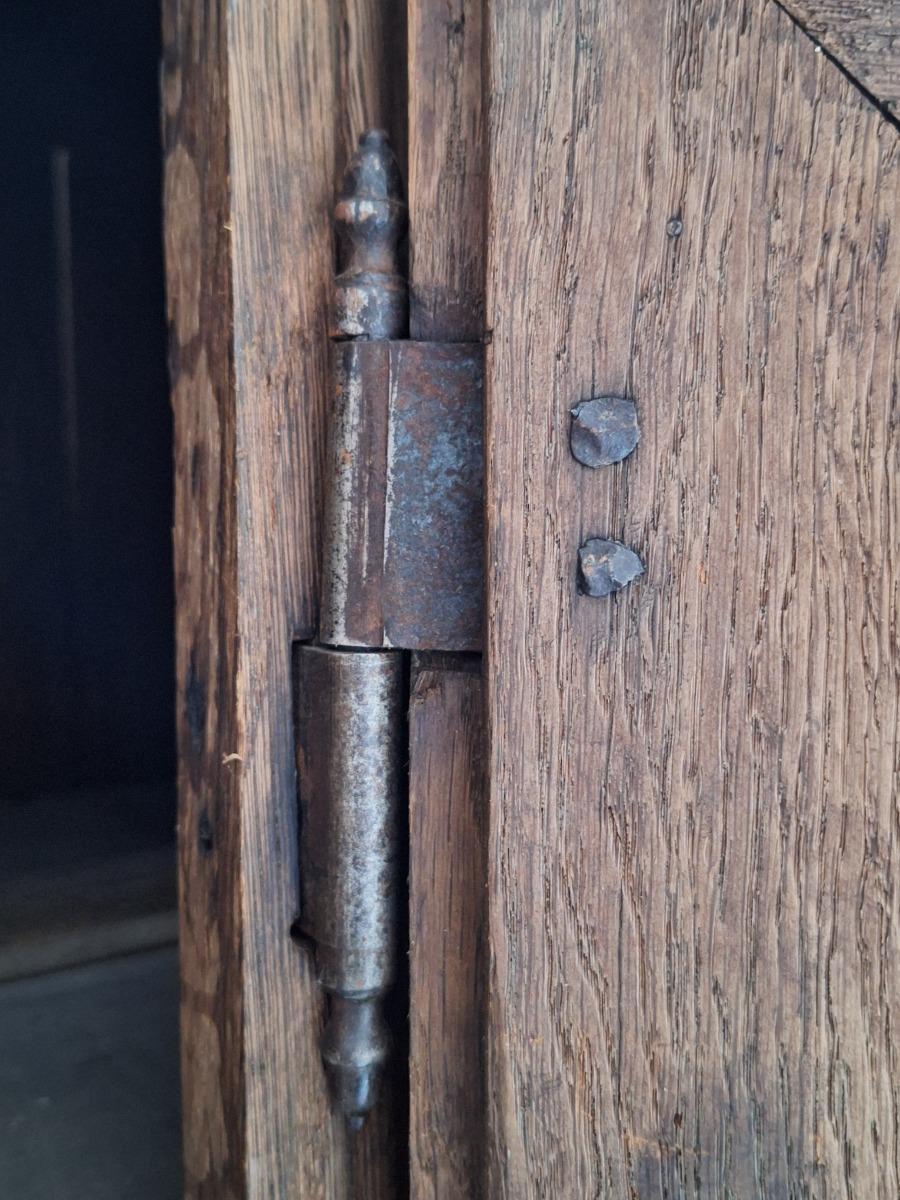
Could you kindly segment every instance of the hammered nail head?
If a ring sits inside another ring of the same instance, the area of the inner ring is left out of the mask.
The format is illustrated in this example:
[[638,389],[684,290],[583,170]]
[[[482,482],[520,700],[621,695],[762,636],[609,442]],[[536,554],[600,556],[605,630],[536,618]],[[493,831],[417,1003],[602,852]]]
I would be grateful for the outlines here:
[[578,588],[582,594],[593,597],[603,597],[616,593],[644,573],[644,565],[635,552],[618,541],[602,538],[590,538],[581,545],[578,552]]
[[640,435],[636,406],[630,398],[616,396],[601,396],[583,401],[571,410],[570,447],[575,460],[594,469],[622,461],[636,448]]

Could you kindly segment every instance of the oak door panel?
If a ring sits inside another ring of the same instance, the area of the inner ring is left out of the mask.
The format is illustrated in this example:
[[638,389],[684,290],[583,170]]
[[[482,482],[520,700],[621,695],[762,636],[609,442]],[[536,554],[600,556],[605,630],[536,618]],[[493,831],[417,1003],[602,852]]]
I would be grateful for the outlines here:
[[[897,787],[898,472],[896,407],[900,313],[900,177],[897,133],[772,2],[586,1],[567,5],[488,0],[487,449],[487,651],[489,750],[490,1105],[491,1196],[895,1196],[900,1193],[896,1033],[900,1010]],[[606,391],[635,397],[642,442],[625,463],[592,473],[569,457],[568,410],[581,398]],[[617,596],[595,601],[575,592],[575,551],[584,537],[617,536],[644,557],[647,574]]]

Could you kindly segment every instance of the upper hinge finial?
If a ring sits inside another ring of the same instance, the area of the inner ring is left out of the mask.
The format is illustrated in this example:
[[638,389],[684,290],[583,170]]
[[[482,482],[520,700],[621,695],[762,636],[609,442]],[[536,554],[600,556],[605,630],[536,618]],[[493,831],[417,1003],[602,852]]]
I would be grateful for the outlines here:
[[349,162],[335,208],[335,226],[338,238],[339,273],[334,282],[331,336],[338,339],[361,338],[376,340],[404,338],[408,329],[408,305],[407,282],[399,270],[398,247],[406,229],[407,213],[399,167],[385,132],[374,128],[361,135],[358,148]]

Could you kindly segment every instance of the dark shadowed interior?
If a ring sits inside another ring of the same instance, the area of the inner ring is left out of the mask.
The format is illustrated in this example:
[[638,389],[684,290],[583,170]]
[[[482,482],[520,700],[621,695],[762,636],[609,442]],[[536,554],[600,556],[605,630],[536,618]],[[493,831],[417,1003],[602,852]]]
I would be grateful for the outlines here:
[[0,42],[0,228],[0,269],[3,297],[0,343],[0,719],[6,736],[0,763],[0,1196],[35,1197],[175,1196],[179,1193],[174,865],[173,603],[171,557],[171,420],[167,388],[161,226],[158,72],[160,38],[158,5],[96,0],[87,5],[15,0],[4,6],[4,35]]

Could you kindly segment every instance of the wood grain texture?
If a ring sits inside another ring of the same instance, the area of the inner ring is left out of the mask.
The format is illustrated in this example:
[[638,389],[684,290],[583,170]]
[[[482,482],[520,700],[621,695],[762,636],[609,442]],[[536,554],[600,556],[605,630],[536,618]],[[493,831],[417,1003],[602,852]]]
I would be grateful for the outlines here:
[[482,3],[478,0],[410,0],[408,23],[409,79],[410,310],[410,337],[421,340],[450,341],[480,340],[483,332],[484,290],[484,212],[482,80]]
[[[485,1065],[484,1052],[486,817],[482,757],[483,686],[479,660],[423,655],[414,660],[410,721],[410,1159],[409,1180],[411,1200],[475,1200],[483,1194]],[[415,339],[453,342],[482,339],[484,303],[484,134],[482,108],[483,5],[469,0],[411,0],[408,18],[408,101],[410,249],[410,336]]]
[[330,1106],[318,1048],[321,1001],[310,960],[287,937],[298,908],[296,793],[291,681],[291,640],[312,635],[320,555],[319,502],[327,394],[327,310],[332,262],[330,238],[335,136],[328,119],[335,88],[327,53],[334,33],[328,4],[244,3],[229,3],[229,77],[232,199],[230,233],[233,262],[233,341],[237,438],[236,463],[238,634],[238,693],[242,737],[232,769],[241,774],[241,916],[244,933],[244,1047],[246,1067],[248,1195],[341,1196],[346,1169],[345,1130]]
[[410,1195],[413,1200],[475,1200],[483,1194],[484,1099],[483,1022],[483,986],[486,966],[484,912],[486,879],[483,760],[483,692],[479,658],[423,655],[414,660],[409,722],[410,736]]
[[288,938],[298,906],[296,796],[292,735],[290,641],[314,633],[319,557],[318,505],[327,383],[327,304],[332,268],[330,221],[334,160],[333,28],[330,6],[166,1],[163,94],[167,265],[176,465],[175,529],[180,827],[182,1026],[186,1188],[188,1197],[329,1197],[346,1195],[349,1171],[343,1124],[331,1111],[318,1048],[321,1001],[309,960]]
[[224,747],[237,748],[240,716],[237,699],[237,548],[234,474],[236,430],[230,337],[232,266],[224,230],[230,211],[227,115],[227,30],[221,5],[183,7],[174,0],[163,7],[164,66],[162,79],[166,272],[175,456],[174,561],[176,595],[176,712],[179,760],[179,905],[180,909],[182,1106],[186,1197],[243,1197],[246,1183],[241,921],[238,909],[240,842],[240,777],[232,763],[223,764]]
[[900,5],[894,0],[784,0],[782,7],[818,42],[838,61],[845,70],[896,116],[900,116]]
[[[568,4],[489,0],[489,150],[487,415],[490,1037],[491,1196],[896,1197],[900,1192],[898,1021],[900,1017],[898,766],[898,332],[900,328],[900,149],[896,133],[772,2],[583,0]],[[568,456],[568,408],[593,391],[633,394],[641,416],[642,444],[625,464],[591,473]],[[647,575],[616,598],[594,601],[574,592],[576,547],[590,534],[615,535],[645,557]]]
[[336,6],[336,85],[340,103],[337,113],[335,179],[336,188],[362,132],[370,128],[383,128],[388,132],[393,149],[403,170],[406,162],[406,0],[340,0]]

